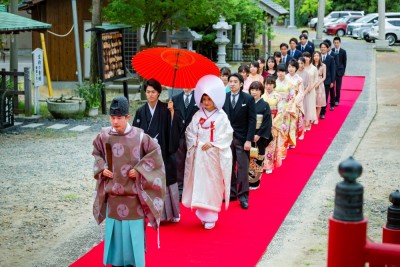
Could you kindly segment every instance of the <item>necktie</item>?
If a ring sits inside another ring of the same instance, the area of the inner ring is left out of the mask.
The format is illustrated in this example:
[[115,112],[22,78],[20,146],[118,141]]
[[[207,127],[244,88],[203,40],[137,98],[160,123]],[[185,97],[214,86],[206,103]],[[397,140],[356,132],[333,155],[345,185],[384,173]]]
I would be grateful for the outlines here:
[[236,102],[236,98],[237,94],[232,94],[232,102],[231,103],[233,108],[235,108]]
[[185,101],[184,102],[185,108],[187,108],[189,104],[189,95],[185,94]]
[[322,58],[323,63],[324,62],[326,57],[325,54]]
[[336,49],[335,52],[337,55],[339,53],[339,49]]
[[285,63],[286,63],[286,57],[285,55],[282,59],[282,62]]
[[304,52],[304,46],[302,46],[301,49],[302,52]]

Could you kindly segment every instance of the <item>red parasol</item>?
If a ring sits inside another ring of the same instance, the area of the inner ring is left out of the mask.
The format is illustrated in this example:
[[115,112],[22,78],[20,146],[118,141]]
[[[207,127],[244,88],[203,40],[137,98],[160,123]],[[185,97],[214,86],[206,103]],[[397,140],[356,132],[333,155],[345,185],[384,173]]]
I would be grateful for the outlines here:
[[174,88],[194,88],[200,78],[208,74],[219,76],[219,70],[215,63],[201,55],[191,51],[173,48],[150,48],[140,52],[132,58],[132,66],[138,74],[146,79],[150,79],[153,78],[159,81],[162,85]]

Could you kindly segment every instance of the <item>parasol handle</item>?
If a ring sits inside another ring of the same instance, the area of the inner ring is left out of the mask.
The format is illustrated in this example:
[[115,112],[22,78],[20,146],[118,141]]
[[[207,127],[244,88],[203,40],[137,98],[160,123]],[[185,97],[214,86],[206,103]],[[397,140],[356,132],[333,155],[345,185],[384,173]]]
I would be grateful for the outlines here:
[[179,68],[178,64],[178,60],[180,55],[180,51],[177,51],[176,56],[176,63],[174,67],[174,72],[172,84],[172,92],[170,97],[170,101],[171,100],[174,94],[174,90],[176,75],[178,67]]

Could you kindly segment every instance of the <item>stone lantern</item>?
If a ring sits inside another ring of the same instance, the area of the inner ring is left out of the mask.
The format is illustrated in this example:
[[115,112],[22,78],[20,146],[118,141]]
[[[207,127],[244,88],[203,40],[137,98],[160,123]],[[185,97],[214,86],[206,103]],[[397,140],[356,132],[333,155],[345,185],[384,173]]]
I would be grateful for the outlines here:
[[218,59],[217,66],[221,68],[222,67],[230,67],[230,66],[226,61],[226,46],[230,41],[227,37],[227,30],[231,30],[232,29],[232,25],[230,25],[226,22],[224,17],[221,16],[219,21],[218,23],[213,25],[213,29],[217,30],[217,38],[215,39],[215,43],[218,44]]
[[192,32],[186,27],[180,29],[170,36],[171,40],[175,40],[176,42],[176,44],[171,46],[173,47],[182,49],[186,49],[192,51],[193,46],[192,42],[197,38],[192,34]]

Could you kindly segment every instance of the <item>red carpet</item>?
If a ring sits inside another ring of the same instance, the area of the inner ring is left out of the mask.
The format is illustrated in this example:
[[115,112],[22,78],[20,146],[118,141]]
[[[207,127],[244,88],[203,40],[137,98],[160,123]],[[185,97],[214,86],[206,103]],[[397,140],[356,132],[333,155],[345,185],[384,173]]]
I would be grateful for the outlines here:
[[[212,230],[204,230],[193,212],[181,206],[181,222],[174,224],[163,225],[160,230],[161,249],[157,249],[156,231],[148,227],[147,234],[148,251],[146,255],[146,266],[152,267],[167,266],[239,266],[243,267],[256,265],[291,208],[339,130],[362,90],[365,78],[352,76],[343,78],[341,103],[334,111],[327,111],[326,120],[320,120],[319,125],[313,127],[311,131],[306,133],[304,141],[299,140],[295,149],[289,150],[288,155],[281,168],[276,169],[273,174],[263,176],[260,189],[250,193],[248,210],[241,210],[239,201],[231,202],[228,211],[221,211],[216,227]],[[89,267],[102,266],[103,244],[102,242],[70,266],[75,267]]]

